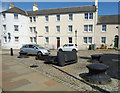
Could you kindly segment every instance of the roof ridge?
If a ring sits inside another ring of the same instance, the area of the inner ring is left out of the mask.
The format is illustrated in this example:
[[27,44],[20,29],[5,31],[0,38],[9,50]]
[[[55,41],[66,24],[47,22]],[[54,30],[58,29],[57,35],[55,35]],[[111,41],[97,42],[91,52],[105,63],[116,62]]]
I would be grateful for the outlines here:
[[[94,5],[88,5],[84,6],[78,6],[68,7],[56,8],[43,9],[36,10],[36,11],[47,10],[52,10],[61,9],[70,8],[74,8],[83,7],[92,6],[96,6]],[[31,12],[33,11],[32,9]],[[29,12],[31,11],[26,11]]]

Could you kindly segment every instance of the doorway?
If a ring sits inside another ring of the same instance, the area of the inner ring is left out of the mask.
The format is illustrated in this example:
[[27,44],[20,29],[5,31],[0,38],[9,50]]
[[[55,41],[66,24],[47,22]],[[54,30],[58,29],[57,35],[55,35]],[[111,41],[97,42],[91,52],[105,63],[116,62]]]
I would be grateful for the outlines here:
[[120,36],[116,35],[114,41],[114,47],[117,48],[119,47],[119,37]]
[[57,48],[60,47],[60,37],[57,37]]

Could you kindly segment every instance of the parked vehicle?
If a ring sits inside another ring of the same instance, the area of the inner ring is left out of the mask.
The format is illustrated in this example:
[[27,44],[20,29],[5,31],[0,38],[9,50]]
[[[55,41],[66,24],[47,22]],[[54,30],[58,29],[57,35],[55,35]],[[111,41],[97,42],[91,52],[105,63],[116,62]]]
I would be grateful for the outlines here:
[[27,52],[29,56],[30,55],[49,55],[50,54],[50,50],[43,47],[39,45],[33,44],[26,44],[21,47],[23,48],[20,48],[20,51]]
[[71,44],[66,44],[61,47],[58,48],[59,51],[76,51],[77,52],[78,51],[77,44],[75,44],[69,43]]

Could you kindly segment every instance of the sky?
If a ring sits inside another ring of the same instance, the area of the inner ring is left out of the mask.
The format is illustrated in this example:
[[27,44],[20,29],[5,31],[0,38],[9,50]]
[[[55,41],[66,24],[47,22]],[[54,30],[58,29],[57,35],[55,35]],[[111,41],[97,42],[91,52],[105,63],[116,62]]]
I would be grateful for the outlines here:
[[[94,2],[36,2],[38,6],[39,9],[44,9],[59,8],[70,7],[79,6],[94,5]],[[118,5],[120,5],[120,3],[116,2],[99,2],[98,6],[99,4],[99,10],[98,15],[114,15],[119,14],[120,12],[118,13]],[[32,10],[32,5],[33,7],[34,2],[13,2],[15,6],[22,9],[26,11]],[[8,9],[10,4],[10,2],[2,2],[2,9],[3,11]]]

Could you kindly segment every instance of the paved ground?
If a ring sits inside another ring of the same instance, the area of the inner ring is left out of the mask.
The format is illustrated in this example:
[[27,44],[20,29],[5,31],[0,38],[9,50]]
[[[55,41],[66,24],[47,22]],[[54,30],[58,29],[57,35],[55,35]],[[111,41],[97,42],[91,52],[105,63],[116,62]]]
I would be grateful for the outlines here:
[[[60,90],[65,91],[73,91],[74,89],[69,88],[64,85],[59,83],[54,80],[43,75],[38,72],[35,71],[24,65],[17,63],[17,60],[13,60],[14,58],[10,56],[6,55],[3,55],[2,73],[2,87],[4,91],[62,91]],[[18,56],[14,56],[15,58]]]
[[[119,81],[115,79],[112,79],[113,82],[111,84],[105,85],[96,85],[90,84],[82,80],[79,76],[80,73],[84,73],[89,71],[88,70],[86,67],[87,64],[91,64],[85,59],[81,59],[80,57],[90,57],[91,54],[104,53],[117,53],[117,51],[112,51],[114,50],[109,51],[105,50],[106,51],[80,51],[78,52],[78,56],[79,58],[78,63],[65,66],[66,67],[61,67],[51,64],[45,64],[44,61],[39,60],[35,60],[35,58],[34,57],[30,57],[26,59],[19,59],[18,61],[17,55],[18,55],[16,51],[16,55],[12,56],[6,54],[10,52],[4,52],[3,57],[2,55],[3,61],[2,59],[3,65],[3,90],[12,90],[16,91],[20,90],[29,91],[35,91],[39,90],[44,91],[66,91],[74,91],[72,90],[81,91],[117,91],[119,86],[118,83]],[[31,68],[29,67],[33,64],[36,64],[40,67],[35,68]],[[56,55],[56,51],[52,51],[52,55]]]

